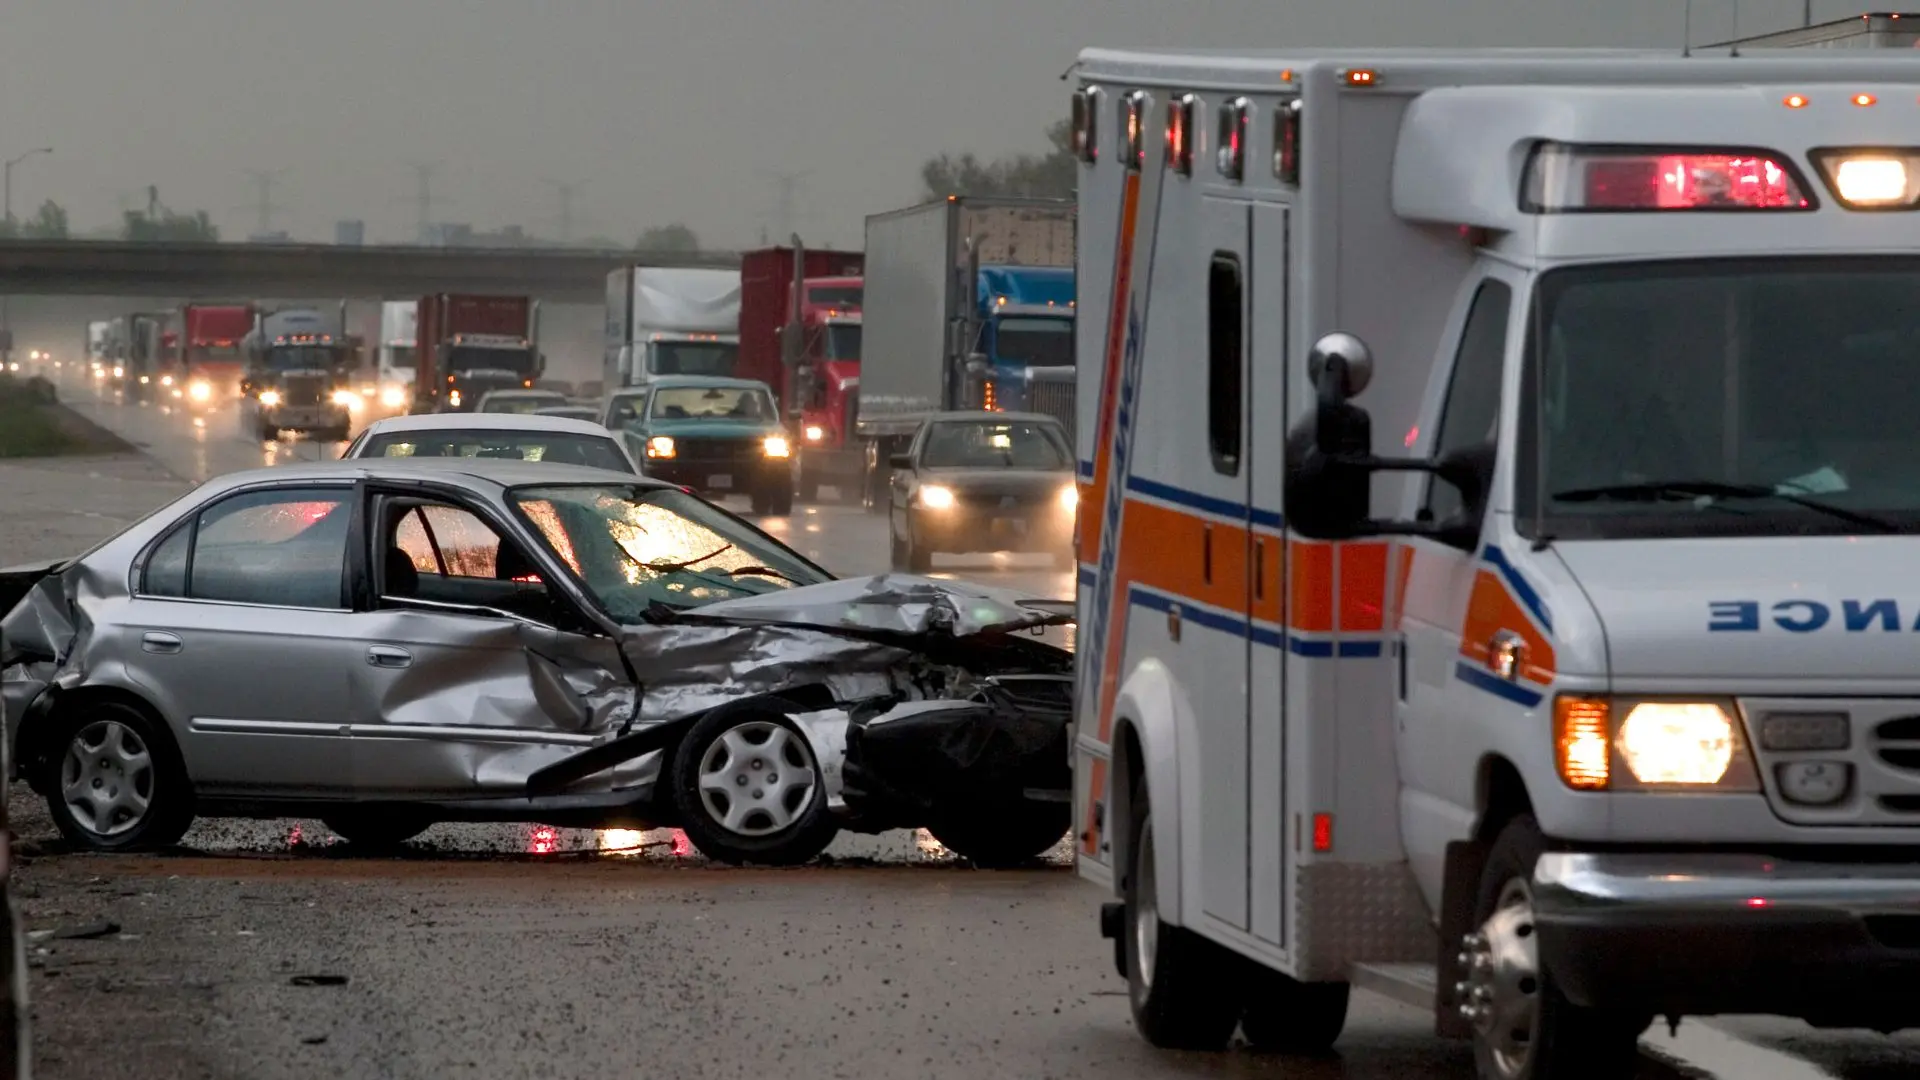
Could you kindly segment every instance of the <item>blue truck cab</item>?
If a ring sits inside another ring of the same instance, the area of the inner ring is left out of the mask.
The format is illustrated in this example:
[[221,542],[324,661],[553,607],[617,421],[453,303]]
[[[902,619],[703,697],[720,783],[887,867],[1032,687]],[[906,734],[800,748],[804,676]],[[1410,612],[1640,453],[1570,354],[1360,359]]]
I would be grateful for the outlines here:
[[[978,267],[975,289],[977,337],[968,363],[973,375],[982,380],[982,403],[987,409],[1054,412],[1045,399],[1046,376],[1036,382],[1034,375],[1051,372],[1065,386],[1071,388],[1075,341],[1075,271],[1069,267],[985,265]],[[1059,418],[1070,424],[1071,416]]]

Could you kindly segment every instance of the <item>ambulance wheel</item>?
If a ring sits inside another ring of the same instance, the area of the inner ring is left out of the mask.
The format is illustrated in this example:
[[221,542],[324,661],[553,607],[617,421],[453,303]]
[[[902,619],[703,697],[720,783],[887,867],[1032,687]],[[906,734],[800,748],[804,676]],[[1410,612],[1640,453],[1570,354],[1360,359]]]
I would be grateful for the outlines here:
[[1143,780],[1137,783],[1133,799],[1131,859],[1123,884],[1124,916],[1123,935],[1130,1004],[1137,1029],[1150,1044],[1163,1049],[1218,1050],[1226,1047],[1244,1011],[1239,993],[1249,965],[1231,952],[1185,928],[1166,924],[1158,918],[1152,817]]
[[1342,1032],[1349,1005],[1350,987],[1343,983],[1304,983],[1276,971],[1263,971],[1253,978],[1245,1015],[1241,1019],[1241,1030],[1254,1050],[1288,1055],[1319,1055],[1329,1050]]
[[1463,1017],[1471,1024],[1477,1069],[1482,1080],[1591,1080],[1632,1075],[1638,1051],[1638,1038],[1652,1019],[1582,1007],[1568,1001],[1539,961],[1531,886],[1535,863],[1545,848],[1544,838],[1531,815],[1522,815],[1507,824],[1493,844],[1477,891],[1473,930],[1464,937],[1466,992],[1461,995]]

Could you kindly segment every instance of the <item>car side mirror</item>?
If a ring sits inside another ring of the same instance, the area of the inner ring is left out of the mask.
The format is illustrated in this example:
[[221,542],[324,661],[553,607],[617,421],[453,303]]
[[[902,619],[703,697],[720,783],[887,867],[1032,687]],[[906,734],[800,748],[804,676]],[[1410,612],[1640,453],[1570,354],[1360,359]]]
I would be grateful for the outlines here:
[[894,471],[903,472],[912,471],[912,454],[900,453],[891,455],[888,460],[889,466]]

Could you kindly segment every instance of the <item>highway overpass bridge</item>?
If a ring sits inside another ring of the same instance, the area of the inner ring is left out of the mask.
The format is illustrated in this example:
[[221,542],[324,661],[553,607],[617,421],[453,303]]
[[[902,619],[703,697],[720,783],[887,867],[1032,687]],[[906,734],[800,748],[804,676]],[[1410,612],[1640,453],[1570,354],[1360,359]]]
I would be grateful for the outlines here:
[[732,252],[675,253],[537,248],[498,249],[412,246],[347,246],[311,244],[129,242],[0,240],[0,295],[77,295],[227,297],[324,296],[403,299],[436,292],[529,295],[560,303],[602,303],[607,272],[621,265],[738,268],[739,254]]

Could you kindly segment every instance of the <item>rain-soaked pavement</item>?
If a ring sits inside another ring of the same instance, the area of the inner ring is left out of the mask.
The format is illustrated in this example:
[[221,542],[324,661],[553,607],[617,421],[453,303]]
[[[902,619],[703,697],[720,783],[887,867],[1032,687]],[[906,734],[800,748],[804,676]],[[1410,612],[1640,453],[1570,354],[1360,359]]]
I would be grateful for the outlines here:
[[[314,821],[199,821],[175,853],[135,858],[65,852],[43,805],[17,788],[13,800],[30,947],[40,1077],[393,1077],[1041,1077],[1250,1076],[1406,1078],[1471,1076],[1470,1054],[1430,1037],[1431,1020],[1416,1009],[1357,993],[1338,1053],[1319,1060],[1158,1053],[1132,1033],[1122,983],[1094,926],[1099,891],[1076,880],[1065,844],[1025,871],[982,872],[962,864],[923,831],[840,837],[817,864],[790,870],[737,869],[708,863],[677,830],[584,830],[502,825],[438,825],[396,854],[366,854]],[[1647,1045],[1728,1080],[1920,1076],[1920,1039],[1812,1033],[1801,1024],[1743,1020],[1651,1032]],[[164,406],[132,406],[68,391],[79,410],[127,439],[180,480],[339,454],[341,445],[250,439],[233,410],[198,419]],[[96,538],[178,493],[182,486],[121,462],[33,472],[0,465],[0,495],[47,507],[63,492],[96,509],[51,531],[0,518],[0,547],[24,559],[61,554],[44,547]],[[885,528],[856,507],[821,504],[761,526],[844,575],[886,569]],[[1010,556],[936,563],[936,572],[1066,598],[1072,574]],[[1684,1075],[1650,1055],[1637,1077]]]

